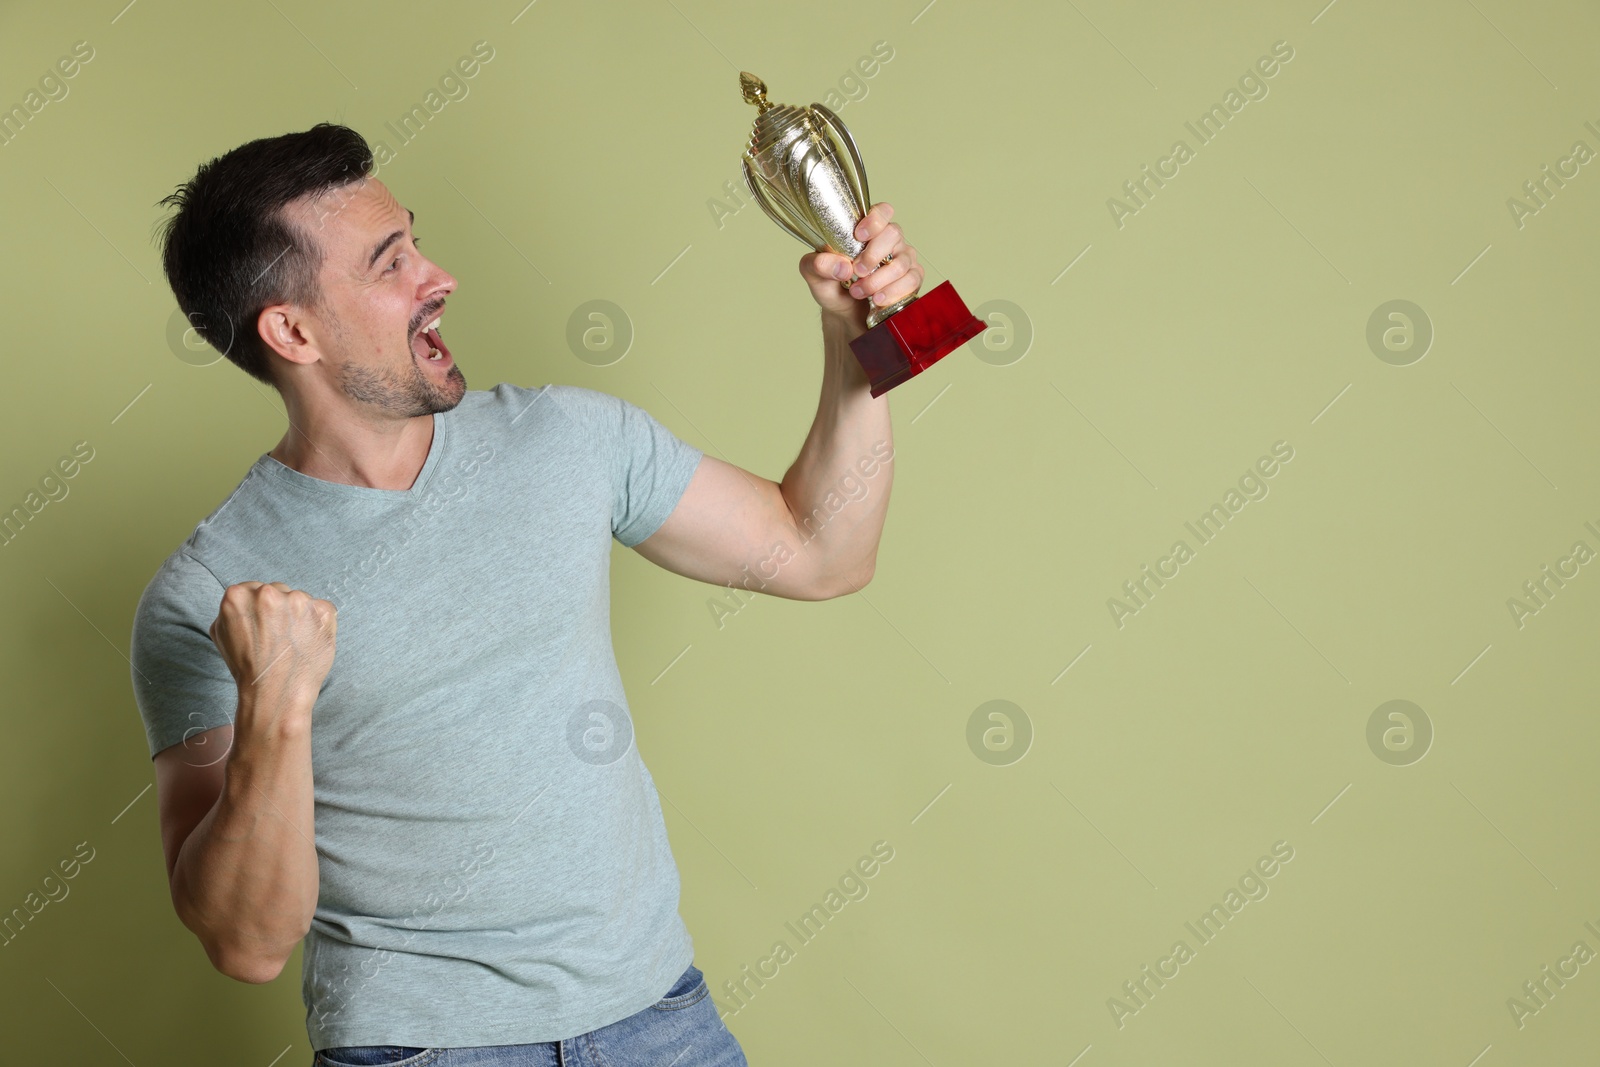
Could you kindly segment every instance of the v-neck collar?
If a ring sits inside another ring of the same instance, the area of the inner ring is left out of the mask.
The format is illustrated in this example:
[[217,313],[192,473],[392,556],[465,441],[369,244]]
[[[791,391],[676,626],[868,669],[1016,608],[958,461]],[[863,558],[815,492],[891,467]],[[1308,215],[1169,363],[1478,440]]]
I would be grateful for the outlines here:
[[282,482],[323,494],[349,499],[392,500],[412,499],[421,496],[433,473],[441,464],[448,445],[451,420],[448,412],[437,412],[432,415],[433,435],[427,457],[411,487],[407,489],[386,489],[335,482],[307,475],[283,463],[268,453],[261,456],[255,466],[265,474]]

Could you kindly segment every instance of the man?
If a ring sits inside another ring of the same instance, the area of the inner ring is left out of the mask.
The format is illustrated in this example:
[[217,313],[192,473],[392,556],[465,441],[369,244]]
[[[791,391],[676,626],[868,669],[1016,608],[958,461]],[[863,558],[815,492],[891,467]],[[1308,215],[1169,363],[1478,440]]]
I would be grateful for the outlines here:
[[[888,401],[873,398],[847,343],[864,330],[868,301],[885,305],[917,290],[924,273],[883,203],[860,222],[861,257],[808,253],[799,266],[821,311],[825,366],[817,418],[781,484],[700,453],[635,405],[597,391],[558,385],[468,391],[441,322],[457,280],[421,253],[411,214],[373,177],[367,143],[346,127],[322,123],[309,131],[250,142],[210,162],[163,203],[178,209],[163,231],[164,269],[180,306],[209,343],[282,395],[290,427],[160,568],[141,598],[133,625],[132,678],[157,773],[163,843],[174,907],[219,971],[244,982],[272,981],[301,941],[308,1034],[322,1064],[430,1063],[446,1048],[473,1048],[470,1062],[744,1064],[743,1052],[719,1019],[677,908],[679,883],[653,782],[637,751],[610,639],[609,557],[613,537],[662,567],[700,581],[811,601],[848,594],[871,579],[891,485]],[[842,480],[871,472],[878,488],[834,515],[821,504]]]

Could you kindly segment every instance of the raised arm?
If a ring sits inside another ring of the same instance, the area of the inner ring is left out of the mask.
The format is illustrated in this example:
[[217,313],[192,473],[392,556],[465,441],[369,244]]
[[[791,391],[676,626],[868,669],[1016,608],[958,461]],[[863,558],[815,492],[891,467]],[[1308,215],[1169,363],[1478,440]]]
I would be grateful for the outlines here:
[[[708,455],[704,457],[676,509],[636,550],[656,564],[694,579],[802,600],[826,599],[854,592],[872,578],[892,484],[893,439],[887,395],[871,398],[868,380],[848,345],[865,330],[868,301],[884,306],[918,290],[924,276],[913,247],[906,244],[888,203],[879,203],[858,224],[857,237],[868,242],[856,261],[830,252],[807,253],[798,266],[821,310],[825,365],[817,414],[799,454],[779,483]],[[854,274],[860,279],[848,294],[838,282]],[[876,265],[892,252],[895,258],[884,267]]]
[[235,722],[191,737],[155,754],[162,834],[172,899],[180,921],[200,939],[214,968],[243,982],[262,983],[275,979],[309,928],[320,891],[313,821],[313,787],[310,746],[312,707],[333,659],[336,620],[332,605],[278,583],[244,582],[226,589],[212,635],[239,685]]

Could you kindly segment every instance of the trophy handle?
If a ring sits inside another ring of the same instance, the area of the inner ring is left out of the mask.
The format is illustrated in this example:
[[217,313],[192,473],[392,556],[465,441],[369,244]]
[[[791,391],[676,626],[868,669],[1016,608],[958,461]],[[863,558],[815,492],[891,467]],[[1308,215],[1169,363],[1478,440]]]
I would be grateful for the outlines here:
[[[822,239],[804,223],[799,215],[782,195],[756,178],[749,159],[745,158],[742,163],[747,186],[753,197],[768,217],[806,246],[819,250],[826,246],[826,241]],[[781,209],[767,198],[769,190],[782,201]]]
[[848,178],[861,201],[863,214],[871,208],[872,202],[869,196],[866,170],[857,146],[847,128],[834,112],[819,103],[812,103],[811,108],[835,136],[846,148],[854,167],[846,169]]

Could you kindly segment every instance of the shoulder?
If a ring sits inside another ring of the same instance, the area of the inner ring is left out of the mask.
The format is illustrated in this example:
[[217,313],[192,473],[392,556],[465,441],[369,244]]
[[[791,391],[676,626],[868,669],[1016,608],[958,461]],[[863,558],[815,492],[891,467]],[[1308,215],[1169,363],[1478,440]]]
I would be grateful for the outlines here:
[[226,588],[214,573],[190,553],[187,542],[164,560],[144,589],[135,609],[131,630],[130,653],[134,662],[148,667],[148,659],[184,639],[180,635],[196,630],[206,631],[217,614]]
[[137,615],[143,620],[169,609],[200,600],[213,599],[219,601],[225,587],[215,574],[191,553],[193,537],[163,560],[141,595]]
[[503,381],[488,390],[468,390],[455,410],[463,422],[482,420],[501,422],[541,421],[554,411],[581,418],[593,418],[605,411],[607,406],[618,403],[618,399],[598,391],[577,386],[549,383],[539,386],[524,386]]
[[620,397],[594,389],[568,384],[550,383],[535,388],[501,382],[490,390],[469,391],[458,406],[467,421],[483,418],[499,421],[540,424],[559,413],[568,429],[596,429],[609,426],[614,429],[623,423],[631,413],[642,410]]
[[207,556],[207,548],[219,539],[226,540],[240,523],[249,523],[251,511],[257,510],[254,502],[266,489],[262,457],[218,505],[197,524],[187,538],[163,560],[142,593],[138,610],[140,616],[146,616],[156,609],[198,596],[220,598],[224,586],[212,569],[201,561]]

